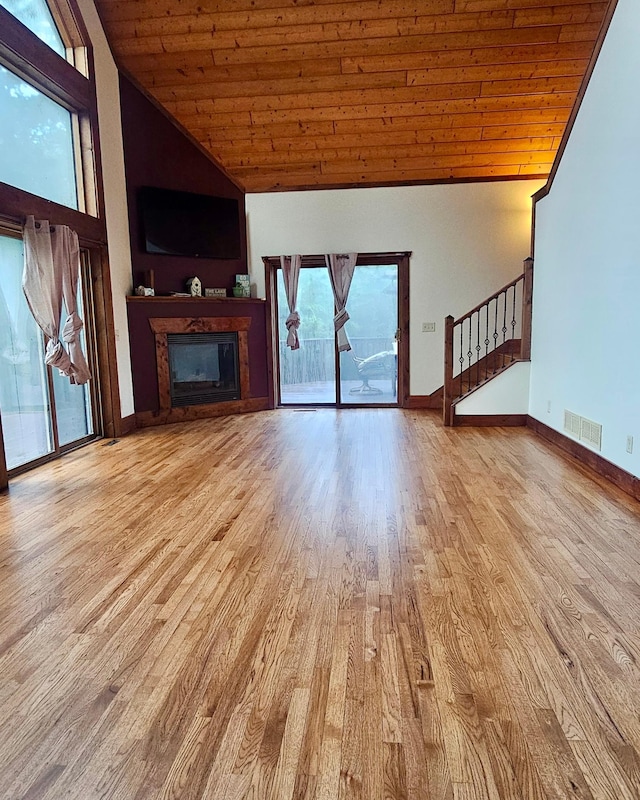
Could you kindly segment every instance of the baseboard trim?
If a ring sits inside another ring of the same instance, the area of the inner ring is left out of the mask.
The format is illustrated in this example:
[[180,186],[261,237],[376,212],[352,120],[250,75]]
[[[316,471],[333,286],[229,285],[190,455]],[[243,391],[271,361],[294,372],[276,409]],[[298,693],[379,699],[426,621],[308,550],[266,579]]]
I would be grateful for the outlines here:
[[270,406],[268,396],[249,399],[166,409],[164,410],[139,412],[135,414],[136,425],[141,428],[186,421],[191,421],[222,416],[268,410]]
[[137,428],[136,421],[136,417],[135,413],[125,417],[121,418],[119,426],[119,431],[118,436],[123,437],[133,432]]
[[442,410],[443,398],[443,387],[440,387],[431,394],[427,395],[410,395],[407,399],[406,408],[411,409],[435,409]]
[[489,414],[485,415],[454,415],[454,427],[464,426],[481,427],[522,427],[527,425],[528,416],[525,414]]
[[602,478],[606,479],[636,500],[640,500],[640,479],[618,466],[610,462],[597,453],[532,417],[527,416],[527,427],[547,441],[554,445]]

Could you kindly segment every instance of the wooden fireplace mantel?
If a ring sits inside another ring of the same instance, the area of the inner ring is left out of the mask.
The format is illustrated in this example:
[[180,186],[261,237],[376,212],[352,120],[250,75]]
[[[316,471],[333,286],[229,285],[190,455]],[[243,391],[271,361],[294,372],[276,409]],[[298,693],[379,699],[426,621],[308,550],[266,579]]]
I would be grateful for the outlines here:
[[251,323],[251,317],[155,317],[149,319],[149,324],[154,334],[204,333],[219,332],[245,332],[249,330]]
[[[155,338],[156,360],[160,409],[158,413],[149,413],[136,416],[138,423],[144,426],[249,411],[257,410],[255,401],[250,398],[250,386],[248,332],[251,325],[251,317],[152,317],[148,321]],[[238,332],[238,345],[240,400],[236,400],[192,406],[171,407],[170,375],[168,351],[168,335],[188,333],[216,333],[219,332]],[[263,398],[258,404],[261,409],[264,405]]]

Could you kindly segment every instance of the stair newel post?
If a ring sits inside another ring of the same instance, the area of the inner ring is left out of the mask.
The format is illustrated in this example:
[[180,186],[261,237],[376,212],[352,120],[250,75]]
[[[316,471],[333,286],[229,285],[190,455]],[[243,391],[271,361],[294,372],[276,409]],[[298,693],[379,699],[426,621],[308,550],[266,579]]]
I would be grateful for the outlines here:
[[524,260],[524,274],[522,304],[521,352],[520,356],[522,360],[530,360],[531,354],[532,318],[533,282],[533,259],[530,257]]
[[445,318],[444,357],[444,367],[445,371],[444,378],[443,419],[444,425],[448,426],[452,424],[452,403],[454,395],[453,376],[453,369],[454,347],[453,343],[454,333],[454,317],[450,315]]

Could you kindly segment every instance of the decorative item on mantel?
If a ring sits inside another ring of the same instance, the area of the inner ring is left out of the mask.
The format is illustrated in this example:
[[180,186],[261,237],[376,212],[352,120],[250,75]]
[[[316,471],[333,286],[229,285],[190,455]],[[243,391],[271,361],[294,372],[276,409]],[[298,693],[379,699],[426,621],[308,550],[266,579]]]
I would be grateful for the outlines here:
[[224,288],[204,288],[204,296],[208,298],[227,298],[227,290]]
[[138,296],[152,297],[156,295],[155,294],[154,288],[140,285],[135,288],[135,295]]
[[188,291],[192,297],[202,297],[202,285],[200,279],[196,276],[189,278],[186,282],[186,287]]
[[250,291],[250,278],[249,274],[236,274],[236,283],[233,289],[233,293],[234,297],[243,297],[248,298],[251,296]]

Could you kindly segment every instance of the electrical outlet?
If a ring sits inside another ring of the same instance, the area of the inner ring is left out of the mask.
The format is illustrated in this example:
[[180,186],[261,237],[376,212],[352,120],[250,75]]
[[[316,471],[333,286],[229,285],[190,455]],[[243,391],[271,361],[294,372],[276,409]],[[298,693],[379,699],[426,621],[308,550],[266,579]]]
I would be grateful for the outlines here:
[[547,413],[550,414],[551,412],[551,402],[552,401],[548,400],[547,405]]
[[422,325],[422,332],[435,332],[436,330],[436,323],[434,322],[423,322]]
[[626,440],[626,452],[630,454],[634,453],[633,452],[633,436],[631,435],[627,435]]

